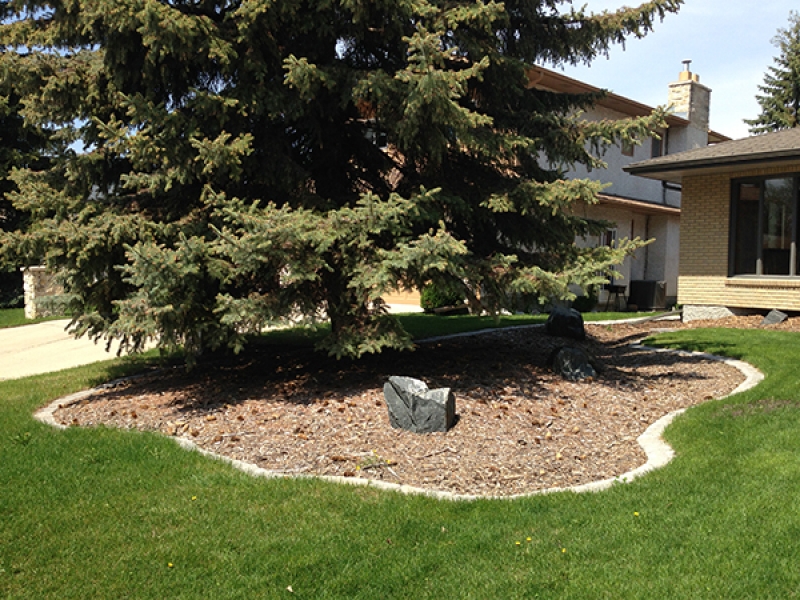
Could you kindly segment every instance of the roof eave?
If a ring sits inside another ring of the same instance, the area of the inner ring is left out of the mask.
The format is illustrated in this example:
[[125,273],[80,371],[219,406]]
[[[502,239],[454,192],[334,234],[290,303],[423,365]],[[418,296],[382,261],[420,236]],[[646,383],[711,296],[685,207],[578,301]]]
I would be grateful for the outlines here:
[[681,212],[680,208],[664,204],[658,204],[651,202],[607,194],[601,193],[597,196],[600,205],[607,205],[625,208],[637,213],[648,215],[668,215],[680,217]]
[[757,166],[761,165],[778,166],[783,163],[795,162],[800,160],[800,154],[797,149],[780,151],[748,156],[730,156],[681,161],[652,165],[647,165],[646,163],[632,164],[623,167],[623,170],[630,174],[652,179],[681,183],[684,176],[688,174],[694,174],[699,171],[711,171],[718,172],[735,171],[744,166]]
[[[655,108],[632,99],[619,95],[615,93],[569,77],[565,75],[537,65],[531,65],[528,70],[529,86],[560,93],[585,94],[605,93],[605,96],[596,101],[596,105],[616,111],[631,117],[642,117],[651,115]],[[687,127],[691,125],[690,121],[674,114],[668,114],[665,121],[669,127]],[[718,143],[732,140],[727,136],[716,131],[708,130],[709,143]]]

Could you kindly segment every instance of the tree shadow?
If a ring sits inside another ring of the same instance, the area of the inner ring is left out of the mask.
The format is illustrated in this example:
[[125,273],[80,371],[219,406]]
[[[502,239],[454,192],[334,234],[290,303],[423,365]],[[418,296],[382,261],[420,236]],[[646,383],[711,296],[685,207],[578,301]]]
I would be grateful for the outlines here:
[[[547,383],[554,379],[548,363],[555,350],[566,345],[580,346],[597,359],[598,377],[581,385],[624,386],[629,389],[643,388],[667,377],[689,380],[703,380],[704,376],[685,369],[686,365],[700,364],[708,359],[687,354],[656,352],[630,346],[631,339],[641,339],[642,335],[631,335],[608,343],[589,336],[582,342],[547,335],[541,329],[505,331],[419,344],[413,352],[388,351],[354,360],[333,358],[307,348],[289,347],[254,347],[237,356],[216,353],[203,356],[192,370],[178,367],[144,377],[106,393],[106,397],[142,393],[168,393],[174,396],[176,409],[183,411],[210,410],[225,404],[236,404],[246,400],[259,399],[297,404],[310,404],[327,399],[336,399],[381,388],[391,375],[409,376],[425,381],[430,388],[449,387],[457,394],[484,394],[497,402],[505,396],[541,397],[550,393]],[[655,365],[682,367],[657,374],[647,374],[647,368]]]

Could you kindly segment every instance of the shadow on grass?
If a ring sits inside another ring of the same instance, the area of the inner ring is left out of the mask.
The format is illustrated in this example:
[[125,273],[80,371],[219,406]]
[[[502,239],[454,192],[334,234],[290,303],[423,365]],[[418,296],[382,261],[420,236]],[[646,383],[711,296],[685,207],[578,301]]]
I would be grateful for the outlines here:
[[746,354],[739,341],[725,341],[717,339],[712,341],[706,336],[701,333],[689,338],[689,333],[685,331],[677,334],[670,333],[661,335],[656,338],[649,337],[640,342],[644,345],[659,348],[677,349],[689,352],[701,352],[723,356],[734,359],[743,360]]

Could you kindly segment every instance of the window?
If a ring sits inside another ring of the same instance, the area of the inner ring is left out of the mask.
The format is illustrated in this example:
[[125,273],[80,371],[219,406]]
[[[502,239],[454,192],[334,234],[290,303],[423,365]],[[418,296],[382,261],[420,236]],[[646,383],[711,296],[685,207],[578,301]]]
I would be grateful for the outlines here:
[[783,177],[742,180],[733,182],[731,204],[731,227],[729,275],[797,276],[800,272],[797,257],[798,227],[798,184],[800,177]]
[[651,141],[651,158],[656,158],[662,156],[663,152],[663,136],[661,139],[653,137]]
[[612,247],[616,246],[617,232],[617,228],[608,229],[598,236],[598,246],[603,246]]
[[623,140],[621,144],[621,151],[622,155],[629,157],[633,157],[634,153],[634,145],[632,141],[627,140]]

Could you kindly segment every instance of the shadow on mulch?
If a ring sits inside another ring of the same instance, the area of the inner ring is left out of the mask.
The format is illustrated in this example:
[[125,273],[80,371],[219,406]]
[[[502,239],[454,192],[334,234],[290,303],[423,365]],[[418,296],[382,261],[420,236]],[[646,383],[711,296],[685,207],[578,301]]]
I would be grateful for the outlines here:
[[532,396],[546,393],[542,380],[554,378],[548,363],[555,350],[566,345],[580,346],[594,357],[599,376],[583,385],[623,387],[631,389],[645,388],[657,378],[671,377],[686,380],[704,378],[692,373],[669,371],[660,375],[645,375],[639,368],[654,365],[698,363],[708,359],[687,355],[657,353],[632,347],[626,341],[630,338],[642,339],[641,333],[605,342],[589,336],[582,342],[546,335],[542,329],[531,328],[505,331],[419,344],[413,352],[388,351],[356,360],[333,358],[308,348],[251,347],[238,356],[218,354],[203,356],[193,369],[178,368],[126,384],[123,389],[105,393],[106,397],[142,393],[176,393],[182,408],[188,410],[238,403],[248,399],[266,398],[307,405],[323,398],[336,398],[360,391],[379,388],[393,375],[404,375],[423,380],[432,388],[449,386],[457,394],[478,389],[490,392],[502,387],[508,392]]

